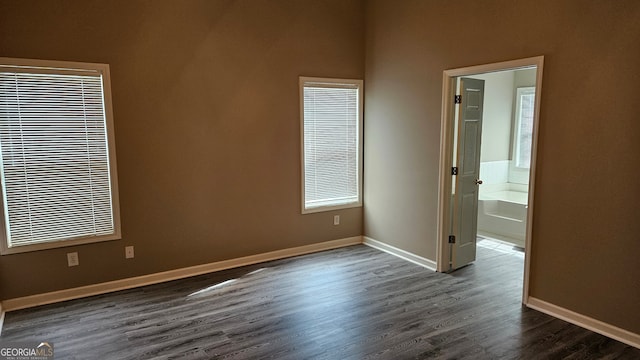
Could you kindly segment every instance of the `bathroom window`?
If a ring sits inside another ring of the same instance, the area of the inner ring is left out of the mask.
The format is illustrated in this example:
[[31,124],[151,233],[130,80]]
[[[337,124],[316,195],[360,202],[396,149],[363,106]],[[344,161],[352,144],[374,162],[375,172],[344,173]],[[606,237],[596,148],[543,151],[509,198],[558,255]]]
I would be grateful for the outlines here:
[[300,86],[302,129],[302,212],[306,213],[361,206],[362,170],[362,80],[327,79],[300,77]]
[[517,168],[529,169],[531,162],[531,152],[533,128],[533,115],[535,104],[535,87],[522,87],[517,88],[516,99],[515,130],[514,163]]
[[0,58],[0,170],[3,219],[0,223],[0,251],[3,255],[120,238],[113,126],[110,98],[109,65]]

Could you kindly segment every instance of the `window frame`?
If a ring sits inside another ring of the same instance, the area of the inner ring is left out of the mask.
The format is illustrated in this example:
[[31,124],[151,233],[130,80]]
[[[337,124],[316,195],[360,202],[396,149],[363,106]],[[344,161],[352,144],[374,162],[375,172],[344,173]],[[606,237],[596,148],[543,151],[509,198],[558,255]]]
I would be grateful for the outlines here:
[[[534,101],[535,103],[536,88],[533,86],[527,86],[523,87],[516,87],[516,105],[514,121],[514,135],[513,158],[513,167],[516,169],[524,170],[528,172],[531,166],[522,166],[518,164],[519,160],[520,151],[521,143],[521,134],[522,112],[521,108],[522,100],[523,96],[534,95]],[[534,116],[532,112],[532,118]]]
[[[334,78],[308,77],[300,76],[299,81],[300,118],[301,160],[301,213],[305,214],[322,212],[359,207],[363,207],[363,115],[364,81],[360,79],[346,79]],[[306,86],[334,88],[351,88],[356,87],[358,92],[357,107],[357,119],[356,123],[357,129],[356,133],[357,155],[356,169],[357,183],[357,201],[349,203],[336,205],[323,205],[311,207],[307,207],[305,199],[306,194],[305,173],[305,159],[304,114],[305,110],[304,105],[304,90]]]
[[67,239],[9,247],[6,231],[7,225],[4,184],[0,195],[0,204],[2,208],[2,214],[0,218],[0,255],[5,255],[65,247],[91,243],[121,239],[121,228],[117,168],[115,145],[115,136],[111,93],[110,70],[108,64],[45,60],[13,58],[0,57],[0,68],[15,68],[19,71],[30,73],[38,73],[76,75],[99,74],[102,80],[102,91],[105,122],[107,156],[109,167],[109,174],[113,223],[113,233],[109,234]]

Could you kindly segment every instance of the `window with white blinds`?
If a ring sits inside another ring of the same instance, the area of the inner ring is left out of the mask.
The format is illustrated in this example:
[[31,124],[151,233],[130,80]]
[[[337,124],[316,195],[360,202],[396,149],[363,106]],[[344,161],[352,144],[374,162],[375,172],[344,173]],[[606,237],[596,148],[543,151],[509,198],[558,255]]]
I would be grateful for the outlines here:
[[361,206],[362,164],[362,80],[354,80],[307,78],[302,77],[300,82],[302,109],[303,209],[303,213]]
[[516,118],[514,152],[515,167],[530,169],[533,128],[533,118],[535,103],[535,87],[521,87],[516,89]]
[[115,176],[115,159],[112,142],[113,134],[109,97],[108,66],[103,64],[82,64],[13,59],[0,59],[0,150],[4,239],[2,247],[2,254],[37,250],[119,238],[120,234]]

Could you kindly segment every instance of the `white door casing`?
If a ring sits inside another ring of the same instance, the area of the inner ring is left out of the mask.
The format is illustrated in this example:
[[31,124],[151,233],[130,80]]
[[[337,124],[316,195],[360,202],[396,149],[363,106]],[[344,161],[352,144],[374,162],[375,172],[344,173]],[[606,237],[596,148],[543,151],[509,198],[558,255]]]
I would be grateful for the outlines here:
[[525,254],[522,303],[528,305],[529,298],[529,275],[531,264],[531,253],[532,229],[534,221],[536,164],[537,160],[537,144],[543,74],[544,56],[532,57],[487,64],[444,70],[443,75],[442,106],[440,153],[439,206],[437,236],[437,256],[436,267],[439,272],[449,271],[451,258],[451,247],[448,242],[448,238],[452,231],[453,196],[451,168],[453,164],[453,158],[455,138],[454,133],[455,123],[454,101],[456,78],[500,71],[536,68],[536,75],[535,106],[534,111],[531,162],[529,177],[528,208],[526,229],[525,246],[527,250]]

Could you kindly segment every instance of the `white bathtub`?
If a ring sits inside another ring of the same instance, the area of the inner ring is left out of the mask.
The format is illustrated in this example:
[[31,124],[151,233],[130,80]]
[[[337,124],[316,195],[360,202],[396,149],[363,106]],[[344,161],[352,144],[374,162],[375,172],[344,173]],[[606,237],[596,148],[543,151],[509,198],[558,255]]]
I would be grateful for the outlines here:
[[479,196],[478,213],[478,235],[493,238],[511,243],[517,246],[524,248],[525,242],[527,211],[528,193],[519,191],[509,190],[502,190],[493,192],[483,193],[481,192]]

